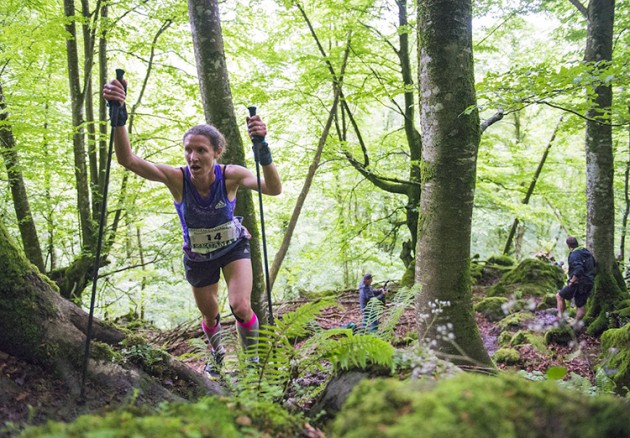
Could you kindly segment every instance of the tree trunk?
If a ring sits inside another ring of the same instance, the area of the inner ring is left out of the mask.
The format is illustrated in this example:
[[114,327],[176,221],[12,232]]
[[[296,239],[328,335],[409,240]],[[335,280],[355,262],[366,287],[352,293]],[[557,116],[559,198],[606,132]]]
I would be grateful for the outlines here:
[[[202,100],[206,121],[219,129],[225,136],[228,146],[222,155],[222,160],[227,163],[232,163],[245,166],[244,148],[235,114],[229,81],[223,42],[218,0],[188,0],[190,22]],[[252,307],[262,321],[268,320],[269,313],[264,301],[264,273],[262,267],[261,241],[252,193],[248,190],[238,190],[235,213],[244,218],[243,223],[252,235],[251,244],[251,255],[253,274]]]
[[452,357],[458,364],[476,367],[491,367],[492,363],[484,346],[473,314],[470,269],[470,244],[478,146],[480,138],[480,126],[474,86],[472,43],[472,8],[470,0],[427,0],[419,4],[418,18],[419,46],[419,75],[424,168],[422,182],[421,219],[419,226],[416,271],[416,281],[422,288],[416,299],[420,338],[433,343],[438,352]]
[[[79,59],[77,45],[77,37],[75,19],[75,10],[73,0],[64,0],[64,11],[67,21],[65,28],[67,33],[66,42],[68,73],[72,115],[72,124],[74,129],[73,138],[75,176],[77,195],[77,204],[80,220],[80,228],[83,248],[92,248],[94,243],[94,227],[92,222],[88,181],[88,171],[86,161],[86,156],[84,130],[84,96],[80,84]],[[80,294],[82,290],[75,291]]]
[[[630,181],[630,125],[628,128],[628,141],[627,145],[628,149],[628,158],[625,164],[624,179],[624,200],[625,206],[622,221],[622,228],[621,233],[619,255],[618,260],[623,263],[624,267],[628,265],[625,261],[625,243],[627,232],[627,228],[628,218],[630,214],[630,189],[629,185]],[[630,111],[630,107],[628,107],[629,113]]]
[[[410,160],[409,181],[419,183],[421,176],[420,165],[422,150],[422,138],[415,125],[415,113],[414,84],[409,53],[409,31],[398,31],[400,47],[398,53],[401,65],[401,72],[404,85],[404,126],[410,153]],[[406,223],[411,235],[410,241],[403,244],[403,250],[400,257],[408,269],[414,269],[415,265],[411,263],[415,256],[415,250],[417,243],[417,237],[419,213],[418,209],[420,201],[421,192],[419,184],[411,184],[407,195],[406,216]],[[399,29],[405,29],[409,28],[406,0],[398,0]]]
[[[594,287],[586,317],[591,321],[588,330],[590,334],[599,334],[611,325],[608,315],[615,310],[616,305],[622,297],[623,282],[619,282],[620,274],[614,258],[614,238],[615,234],[613,177],[614,167],[611,118],[610,113],[612,102],[612,88],[610,84],[602,83],[595,87],[594,94],[587,115],[585,141],[587,174],[586,178],[587,218],[586,242],[597,262],[597,273]],[[593,74],[597,75],[610,64],[612,57],[614,13],[615,0],[591,0],[588,6],[587,19],[588,23],[585,62],[592,64]]]
[[[87,327],[88,316],[82,309],[61,297],[46,279],[33,270],[20,251],[10,238],[4,225],[0,221],[0,351],[57,372],[64,379],[69,391],[78,393],[78,385],[81,375]],[[111,362],[113,358],[104,358],[99,354],[91,354],[87,371],[92,388],[107,397],[118,391],[130,395],[142,387],[147,392],[156,391],[166,400],[181,400],[179,396],[162,387],[140,369],[126,369]],[[167,356],[165,360],[167,369],[160,372],[193,384],[195,396],[206,392],[217,393],[221,392],[220,388],[182,364]],[[93,323],[92,339],[114,346],[119,344],[126,336],[123,332],[95,319]]]
[[9,115],[5,101],[2,85],[0,82],[0,152],[4,160],[7,169],[8,179],[21,237],[25,253],[29,261],[35,265],[43,273],[45,268],[41,249],[37,232],[31,211],[29,203],[23,176],[19,164],[19,158],[11,126],[8,120]]

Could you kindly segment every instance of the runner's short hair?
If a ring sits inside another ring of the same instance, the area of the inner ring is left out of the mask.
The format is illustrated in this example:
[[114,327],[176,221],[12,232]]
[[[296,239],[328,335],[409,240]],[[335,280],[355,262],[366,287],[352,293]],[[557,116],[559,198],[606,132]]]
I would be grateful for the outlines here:
[[202,124],[191,127],[183,136],[183,141],[185,141],[188,136],[195,135],[201,135],[209,139],[211,145],[215,151],[224,150],[226,146],[226,142],[225,138],[221,132],[217,128],[212,125],[206,124]]

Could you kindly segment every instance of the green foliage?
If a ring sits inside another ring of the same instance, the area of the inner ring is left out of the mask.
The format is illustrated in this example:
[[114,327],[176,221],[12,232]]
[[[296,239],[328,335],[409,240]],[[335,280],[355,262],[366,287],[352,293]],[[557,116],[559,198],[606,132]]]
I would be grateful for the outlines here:
[[626,421],[630,408],[620,400],[611,396],[585,397],[579,393],[560,388],[556,382],[532,382],[516,376],[503,373],[496,377],[467,373],[463,373],[451,378],[432,384],[415,381],[400,382],[393,379],[375,379],[362,381],[351,394],[333,425],[331,435],[338,437],[357,437],[374,436],[374,430],[382,437],[441,436],[471,437],[490,436],[513,437],[530,437],[554,435],[556,430],[564,436],[624,436],[630,434],[630,424]]
[[531,381],[542,381],[549,380],[556,381],[559,387],[565,388],[588,396],[594,396],[613,393],[603,385],[597,383],[593,386],[588,377],[584,377],[572,372],[567,379],[567,369],[563,367],[550,367],[545,373],[538,371],[529,372],[521,369],[517,374]]
[[152,346],[142,338],[137,336],[131,336],[126,338],[121,342],[122,346],[120,354],[123,361],[128,361],[142,367],[149,369],[153,368],[160,363],[163,363],[166,359],[167,352],[157,349]]
[[381,338],[390,342],[394,340],[394,331],[405,311],[409,309],[413,304],[415,298],[421,291],[421,285],[419,284],[410,287],[403,287],[394,293],[389,292],[386,296],[386,300],[390,303],[378,314],[379,324],[378,334]]
[[567,373],[567,369],[564,367],[559,367],[555,366],[557,367],[551,367],[547,369],[546,374],[547,377],[552,380],[561,380]]
[[[280,400],[287,392],[292,382],[307,373],[325,369],[330,373],[339,370],[354,368],[362,369],[372,365],[380,366],[388,369],[392,367],[394,349],[389,343],[375,336],[364,334],[353,334],[352,330],[346,328],[323,330],[313,324],[318,314],[325,308],[333,305],[334,301],[328,298],[303,305],[294,311],[284,314],[282,318],[277,320],[274,326],[264,325],[259,329],[258,350],[244,353],[241,362],[241,372],[242,376],[236,384],[238,393],[245,394],[252,399]],[[251,360],[258,356],[259,363],[253,367]],[[306,340],[298,344],[304,337]]]

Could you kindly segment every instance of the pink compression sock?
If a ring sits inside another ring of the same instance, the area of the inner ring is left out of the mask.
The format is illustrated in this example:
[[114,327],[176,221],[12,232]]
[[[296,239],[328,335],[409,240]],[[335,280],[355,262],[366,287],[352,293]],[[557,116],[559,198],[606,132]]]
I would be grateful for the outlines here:
[[258,331],[259,327],[259,321],[256,314],[254,312],[252,318],[248,322],[242,323],[239,321],[237,321],[237,329],[243,348],[247,349],[249,347],[257,344]]
[[209,328],[205,323],[202,318],[202,328],[211,346],[213,351],[218,351],[221,347],[221,324],[217,323],[214,328]]

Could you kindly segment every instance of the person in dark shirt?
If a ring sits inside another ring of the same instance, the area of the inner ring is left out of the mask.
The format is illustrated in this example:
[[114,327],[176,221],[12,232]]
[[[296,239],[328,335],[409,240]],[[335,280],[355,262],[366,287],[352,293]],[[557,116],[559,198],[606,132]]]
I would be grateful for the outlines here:
[[565,300],[569,300],[574,299],[577,308],[576,317],[576,325],[584,317],[587,300],[593,287],[595,272],[595,261],[590,251],[584,247],[579,246],[577,239],[572,236],[567,236],[566,243],[570,251],[568,259],[569,270],[568,275],[569,279],[567,285],[556,294],[558,317],[563,318],[565,310]]
[[382,288],[376,290],[371,286],[373,279],[372,275],[368,272],[364,276],[362,281],[359,286],[359,293],[360,307],[363,314],[363,329],[367,330],[370,325],[369,332],[375,332],[378,328],[378,316],[374,306],[375,303],[368,305],[369,302],[374,298],[380,301],[384,304],[386,289]]

